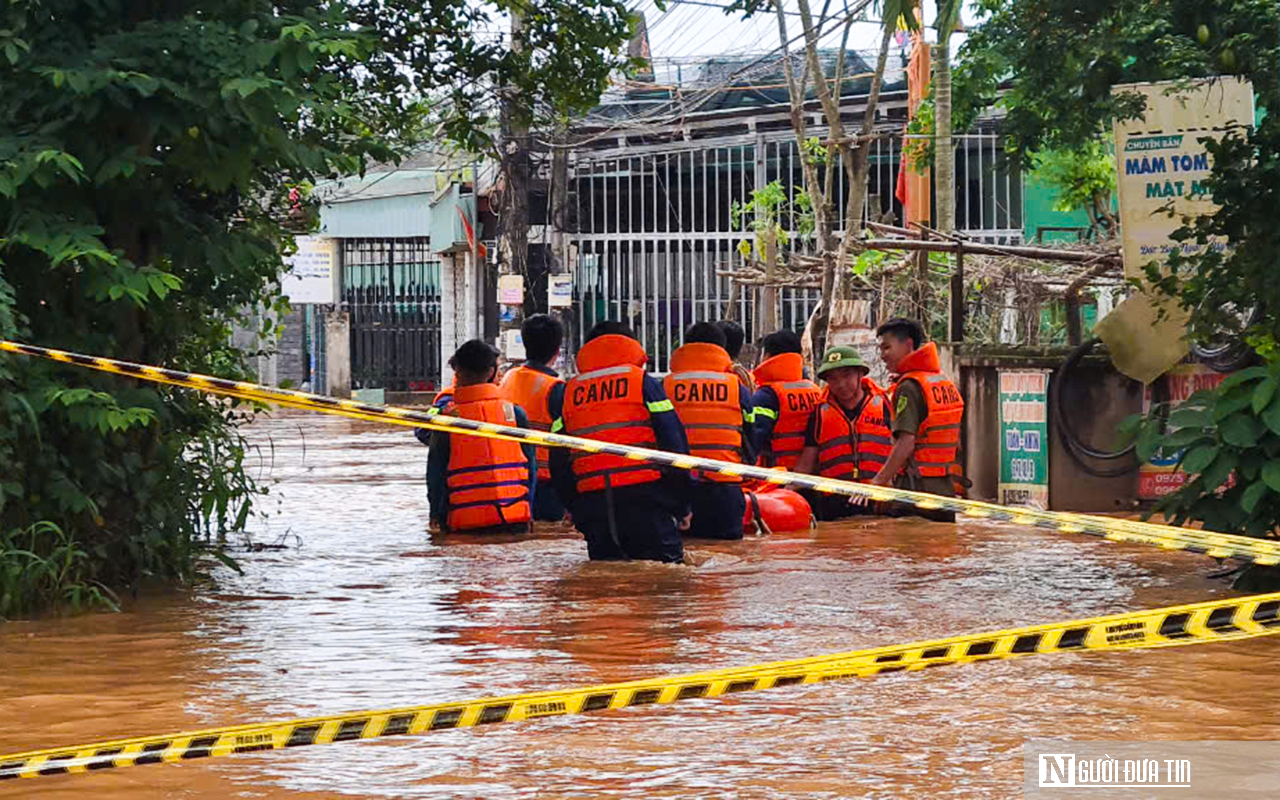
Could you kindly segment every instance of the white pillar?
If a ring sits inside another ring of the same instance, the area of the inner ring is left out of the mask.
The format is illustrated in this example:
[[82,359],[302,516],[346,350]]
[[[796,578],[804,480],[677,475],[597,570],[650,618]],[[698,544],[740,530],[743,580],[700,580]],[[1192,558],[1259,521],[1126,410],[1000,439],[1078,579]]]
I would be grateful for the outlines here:
[[448,386],[454,375],[448,364],[448,360],[460,345],[466,341],[480,336],[482,331],[483,298],[480,289],[480,277],[477,273],[474,256],[469,252],[441,255],[441,341],[442,386]]
[[330,311],[325,316],[326,372],[325,394],[333,397],[350,398],[351,392],[350,324],[348,311]]

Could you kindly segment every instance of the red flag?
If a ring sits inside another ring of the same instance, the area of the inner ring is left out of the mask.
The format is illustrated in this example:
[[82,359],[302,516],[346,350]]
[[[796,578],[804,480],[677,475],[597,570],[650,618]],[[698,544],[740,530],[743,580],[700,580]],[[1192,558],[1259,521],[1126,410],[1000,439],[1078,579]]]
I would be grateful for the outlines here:
[[[461,206],[457,206],[457,210],[462,220],[470,248],[475,252],[477,248],[475,234],[473,228],[469,219]],[[483,243],[480,243],[478,251],[478,256],[481,260],[487,257],[487,249]]]
[[900,157],[895,193],[895,197],[904,208],[908,205],[908,194],[907,165],[905,157]]

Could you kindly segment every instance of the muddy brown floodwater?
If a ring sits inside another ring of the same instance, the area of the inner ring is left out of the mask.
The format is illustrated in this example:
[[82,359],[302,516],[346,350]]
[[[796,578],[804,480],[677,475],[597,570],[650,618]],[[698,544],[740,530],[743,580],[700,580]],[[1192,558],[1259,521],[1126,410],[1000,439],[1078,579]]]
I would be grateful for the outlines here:
[[[579,537],[559,532],[500,542],[429,536],[423,479],[426,451],[408,431],[310,415],[279,413],[250,430],[272,486],[270,521],[257,523],[253,540],[290,548],[242,555],[243,577],[219,566],[215,591],[142,597],[122,613],[0,624],[0,753],[219,725],[445,701],[732,666],[1208,599],[1229,594],[1223,583],[1205,579],[1217,566],[1205,557],[1008,526],[963,522],[957,527],[911,520],[864,521],[733,543],[691,543],[708,559],[699,567],[589,562]],[[753,693],[733,697],[426,735],[3,783],[0,798],[187,798],[833,797],[1021,797],[1021,747],[1028,738],[1125,739],[1280,739],[1280,683],[1272,679],[1280,641],[1264,640],[1151,651],[1048,656]]]

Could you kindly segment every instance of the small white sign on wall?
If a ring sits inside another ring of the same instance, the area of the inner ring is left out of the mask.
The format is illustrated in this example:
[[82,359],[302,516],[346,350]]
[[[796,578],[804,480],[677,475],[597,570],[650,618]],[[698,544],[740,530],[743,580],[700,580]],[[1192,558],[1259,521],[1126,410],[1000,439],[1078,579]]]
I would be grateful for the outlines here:
[[313,236],[300,236],[295,239],[297,252],[285,258],[286,272],[281,276],[282,291],[293,305],[316,304],[334,304],[337,300],[338,258],[338,244],[336,238]]

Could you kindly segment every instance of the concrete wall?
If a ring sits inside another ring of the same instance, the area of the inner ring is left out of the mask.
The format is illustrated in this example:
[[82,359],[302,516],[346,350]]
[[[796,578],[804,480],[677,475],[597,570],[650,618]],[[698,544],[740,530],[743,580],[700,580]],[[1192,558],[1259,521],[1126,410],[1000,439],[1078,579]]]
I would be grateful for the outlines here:
[[998,396],[998,377],[994,367],[966,366],[960,369],[959,387],[966,404],[962,437],[963,456],[966,476],[974,485],[968,490],[971,498],[993,500],[998,496],[1000,435]]
[[[1000,369],[1057,369],[1065,359],[1066,350],[966,349],[962,356],[949,353],[951,364],[959,363],[959,385],[966,404],[962,440],[965,474],[974,483],[969,496],[980,499],[996,499],[1000,465],[999,374]],[[1064,410],[1074,425],[1076,435],[1098,450],[1112,450],[1117,442],[1116,426],[1128,416],[1141,411],[1142,386],[1115,372],[1108,362],[1099,360],[1084,362],[1072,372],[1070,383],[1060,384],[1056,371],[1049,380],[1050,401],[1059,392],[1064,392]],[[1100,478],[1090,475],[1070,456],[1059,430],[1049,417],[1049,480],[1050,508],[1060,511],[1105,512],[1133,508],[1137,500],[1137,470],[1117,478]],[[1095,466],[1109,468],[1114,464],[1099,461]]]
[[300,306],[281,321],[283,326],[280,337],[276,341],[258,342],[258,332],[261,328],[263,318],[261,313],[253,315],[248,328],[233,326],[232,345],[243,351],[252,352],[264,351],[258,355],[251,357],[249,362],[254,371],[256,383],[276,387],[290,380],[295,388],[305,380],[307,367],[307,355],[305,351],[305,314]]
[[282,330],[276,349],[276,374],[277,386],[287,381],[294,387],[300,386],[306,379],[308,356],[305,349],[305,332],[306,316],[303,308],[299,306],[282,320]]
[[[1117,372],[1107,363],[1083,364],[1073,371],[1070,382],[1055,387],[1051,378],[1049,391],[1052,398],[1055,392],[1065,392],[1063,409],[1079,438],[1097,450],[1112,450],[1118,446],[1117,426],[1130,415],[1141,412],[1142,386]],[[1051,426],[1050,447],[1050,498],[1053,509],[1072,511],[1104,511],[1130,510],[1137,504],[1137,470],[1119,478],[1100,478],[1089,475],[1071,457],[1056,426]],[[1128,459],[1123,462],[1089,462],[1104,468],[1135,461]]]

